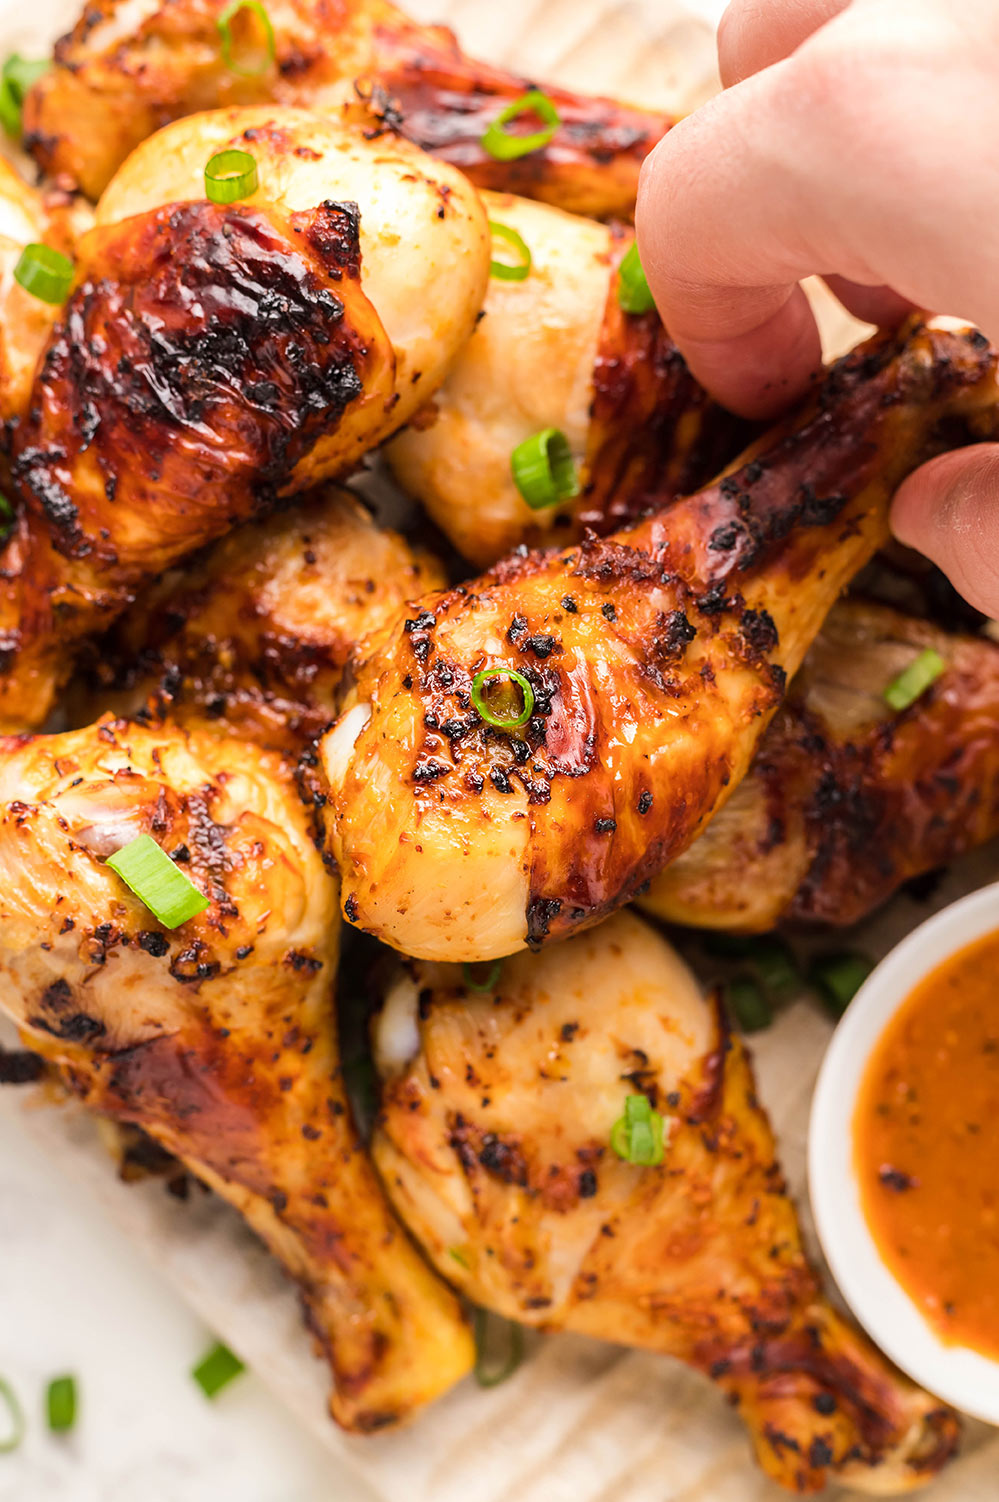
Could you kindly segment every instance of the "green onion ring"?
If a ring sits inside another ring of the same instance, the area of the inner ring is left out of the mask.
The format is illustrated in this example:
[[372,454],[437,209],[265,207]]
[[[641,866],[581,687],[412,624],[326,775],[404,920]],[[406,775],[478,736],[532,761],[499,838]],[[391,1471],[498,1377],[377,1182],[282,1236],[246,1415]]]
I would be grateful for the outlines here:
[[808,980],[830,1014],[837,1019],[841,1017],[856,994],[873,969],[873,963],[867,956],[856,951],[841,951],[816,957],[809,971]]
[[209,900],[156,842],[146,833],[135,838],[109,857],[106,863],[149,909],[165,928],[175,929],[210,906]]
[[[472,704],[482,719],[488,724],[498,729],[509,730],[520,728],[529,720],[533,711],[535,699],[533,688],[525,676],[513,668],[498,666],[481,670],[473,679],[471,693]],[[516,717],[503,717],[494,713],[485,702],[483,688],[486,683],[496,678],[506,678],[520,688],[523,699],[522,709]]]
[[50,305],[58,305],[65,301],[71,287],[74,269],[73,264],[65,255],[44,244],[32,242],[25,247],[14,269],[14,278],[25,291]]
[[48,1385],[46,1399],[48,1426],[52,1433],[67,1433],[75,1426],[77,1406],[77,1390],[75,1378],[71,1375],[65,1375],[52,1379]]
[[512,246],[519,258],[518,262],[513,264],[497,259],[492,259],[490,263],[490,274],[494,279],[507,281],[520,282],[528,278],[532,267],[532,254],[526,243],[517,231],[509,226],[489,220],[489,225],[493,238],[502,240]]
[[5,1437],[0,1438],[0,1454],[13,1453],[20,1445],[25,1437],[26,1425],[24,1413],[16,1394],[8,1381],[0,1376],[0,1399],[6,1407],[10,1422],[10,1433]]
[[256,161],[250,153],[231,147],[213,155],[206,166],[204,174],[206,195],[208,199],[217,204],[227,204],[249,197],[257,190],[259,181]]
[[190,1374],[208,1399],[212,1398],[245,1370],[245,1365],[234,1353],[221,1343],[216,1343],[192,1370]]
[[[475,1378],[481,1388],[491,1388],[499,1385],[509,1379],[521,1364],[524,1354],[524,1332],[522,1326],[513,1321],[490,1315],[488,1311],[477,1307],[474,1314],[473,1326],[476,1346]],[[488,1348],[491,1343],[490,1336],[495,1333],[504,1335],[507,1343],[506,1358],[498,1362],[494,1360]]]
[[511,456],[511,471],[517,489],[528,506],[535,510],[541,510],[578,495],[581,488],[578,474],[568,440],[561,430],[551,427],[534,434],[516,447]]
[[757,980],[751,976],[738,976],[726,983],[723,989],[724,999],[742,1031],[748,1033],[764,1030],[773,1023],[773,1009]]
[[637,315],[648,313],[656,307],[640,258],[636,240],[621,261],[618,271],[617,290],[618,303],[627,314]]
[[884,691],[883,696],[889,707],[898,712],[902,712],[916,702],[946,670],[946,662],[933,648],[926,648],[913,661],[888,684]]
[[24,100],[29,90],[40,77],[51,68],[50,60],[31,61],[15,53],[7,57],[0,72],[0,123],[9,137],[14,140],[20,140],[22,133],[22,112]]
[[662,1116],[652,1109],[644,1093],[626,1096],[624,1115],[614,1123],[610,1136],[610,1144],[614,1152],[623,1160],[639,1166],[655,1166],[661,1163],[664,1157],[664,1125]]
[[[274,29],[266,9],[260,0],[231,0],[216,20],[221,37],[222,58],[228,70],[237,76],[246,77],[260,77],[276,62],[276,46]],[[251,11],[260,21],[265,32],[266,57],[258,68],[248,68],[237,65],[233,56],[232,20],[242,10]]]
[[466,988],[477,992],[489,992],[494,991],[502,969],[502,959],[496,959],[492,963],[484,981],[479,981],[474,978],[474,966],[469,962],[464,962],[462,967],[464,984]]
[[[483,134],[480,143],[484,151],[498,161],[512,161],[542,149],[550,142],[561,124],[561,119],[552,100],[540,90],[530,90],[504,108]],[[504,127],[528,112],[538,115],[546,124],[542,130],[526,135],[509,134]]]

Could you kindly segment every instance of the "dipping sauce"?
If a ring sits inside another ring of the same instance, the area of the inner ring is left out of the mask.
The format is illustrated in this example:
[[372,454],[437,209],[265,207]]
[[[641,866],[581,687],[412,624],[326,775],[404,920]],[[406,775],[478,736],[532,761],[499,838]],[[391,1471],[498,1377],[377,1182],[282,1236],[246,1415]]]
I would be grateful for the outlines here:
[[883,1259],[941,1339],[999,1359],[999,931],[977,941],[947,959],[920,983],[891,1020],[873,1051],[860,1088],[853,1126],[855,1163],[864,1213]]

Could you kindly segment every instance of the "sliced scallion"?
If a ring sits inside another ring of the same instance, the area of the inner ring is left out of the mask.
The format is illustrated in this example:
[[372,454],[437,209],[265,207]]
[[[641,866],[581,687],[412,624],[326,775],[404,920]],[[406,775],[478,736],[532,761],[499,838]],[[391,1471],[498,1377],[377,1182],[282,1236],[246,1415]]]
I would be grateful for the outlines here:
[[467,989],[479,992],[489,992],[494,990],[502,969],[502,959],[496,959],[491,964],[484,978],[480,979],[476,978],[475,968],[470,962],[464,962],[462,967],[464,983]]
[[[484,151],[498,161],[512,161],[542,149],[551,141],[562,121],[552,100],[540,90],[530,90],[504,108],[483,134],[480,143]],[[531,112],[545,122],[541,130],[527,134],[512,134],[504,128],[522,116]]]
[[885,688],[883,696],[889,707],[900,713],[915,703],[942,674],[946,668],[945,660],[933,648],[927,648],[920,653],[909,666],[897,675]]
[[611,1147],[619,1157],[632,1164],[643,1166],[653,1166],[662,1162],[664,1155],[664,1119],[652,1109],[647,1098],[644,1094],[626,1096],[624,1115],[613,1124],[610,1139]]
[[466,1270],[469,1270],[469,1262],[464,1252],[459,1247],[452,1247],[448,1249],[449,1254],[453,1260]]
[[210,906],[209,900],[191,881],[149,835],[144,834],[135,838],[108,858],[106,862],[166,928],[175,929]]
[[801,990],[803,979],[793,953],[784,941],[772,935],[759,936],[718,933],[705,937],[705,949],[713,956],[740,962],[753,970],[767,995],[776,1003],[787,1001]]
[[15,53],[7,57],[0,72],[0,122],[8,136],[15,140],[20,140],[22,132],[22,114],[24,99],[32,86],[51,66],[49,60],[34,61],[26,59]]
[[26,1431],[26,1423],[24,1413],[16,1394],[8,1381],[0,1376],[0,1402],[6,1408],[8,1417],[7,1433],[0,1434],[0,1454],[8,1454],[16,1450],[22,1442]]
[[216,1343],[192,1370],[191,1375],[207,1397],[212,1398],[245,1370],[245,1365],[237,1356],[221,1343]]
[[524,1353],[524,1334],[522,1326],[478,1307],[475,1311],[473,1324],[476,1348],[475,1377],[481,1388],[492,1388],[509,1379],[521,1364]]
[[528,506],[536,510],[544,509],[579,494],[580,482],[568,440],[561,430],[550,427],[531,436],[516,447],[511,456],[511,470],[517,489]]
[[[221,38],[222,57],[227,69],[238,76],[247,77],[259,77],[276,62],[276,47],[274,29],[266,9],[260,0],[231,0],[219,15],[217,23]],[[232,22],[238,13],[244,10],[249,11],[259,19],[264,32],[266,55],[256,67],[248,67],[238,64],[234,57],[233,48]]]
[[743,1032],[749,1033],[762,1030],[770,1026],[773,1020],[773,1011],[769,1001],[755,978],[741,975],[727,982],[723,989],[724,1000]]
[[62,253],[44,244],[32,242],[25,247],[14,269],[14,278],[25,291],[41,300],[53,305],[63,304],[68,294],[73,280],[73,263]]
[[618,303],[626,313],[636,315],[644,314],[654,309],[655,303],[640,258],[636,240],[621,261],[618,272],[617,291]]
[[845,951],[816,956],[809,971],[809,982],[820,998],[827,1011],[835,1018],[841,1017],[856,994],[873,969],[873,963],[868,957],[855,951]]
[[257,190],[259,183],[257,164],[251,153],[231,147],[212,156],[206,166],[204,174],[206,196],[214,203],[227,204],[249,197]]
[[[533,711],[535,699],[533,688],[526,677],[515,669],[499,666],[480,670],[473,679],[471,691],[472,704],[482,719],[491,726],[505,730],[517,729],[527,723]],[[520,690],[520,707],[516,707],[510,693],[508,708],[498,696],[495,688],[489,690],[488,685],[503,679]]]
[[525,280],[529,276],[532,265],[532,257],[530,249],[518,232],[509,226],[490,220],[489,225],[494,240],[499,240],[512,247],[518,259],[514,262],[493,258],[490,264],[490,274],[494,279],[518,282]]
[[48,1426],[52,1433],[64,1433],[69,1431],[75,1426],[77,1406],[77,1390],[75,1378],[71,1375],[63,1375],[51,1380],[48,1385],[46,1397],[46,1406]]

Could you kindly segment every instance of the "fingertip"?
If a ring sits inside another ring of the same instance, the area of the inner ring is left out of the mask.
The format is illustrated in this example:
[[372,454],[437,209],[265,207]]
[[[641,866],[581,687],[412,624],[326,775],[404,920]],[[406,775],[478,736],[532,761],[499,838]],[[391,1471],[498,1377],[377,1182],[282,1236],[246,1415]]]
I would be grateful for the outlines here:
[[975,607],[992,616],[999,616],[999,445],[978,445],[937,456],[907,478],[893,500],[890,521],[892,532],[899,541],[922,552],[942,569],[959,593]]
[[693,374],[722,405],[746,419],[768,420],[783,414],[808,389],[822,368],[821,342],[818,328],[806,295],[800,287],[793,287],[777,309],[754,327],[727,338],[709,340],[674,337]]

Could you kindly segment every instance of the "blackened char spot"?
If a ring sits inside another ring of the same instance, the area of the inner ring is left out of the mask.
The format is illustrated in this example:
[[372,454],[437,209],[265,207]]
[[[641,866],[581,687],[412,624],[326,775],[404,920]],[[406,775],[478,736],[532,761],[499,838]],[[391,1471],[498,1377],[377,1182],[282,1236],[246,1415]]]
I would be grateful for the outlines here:
[[529,947],[536,949],[540,947],[549,932],[551,920],[557,916],[562,909],[561,899],[536,897],[529,902],[527,909],[527,939]]

